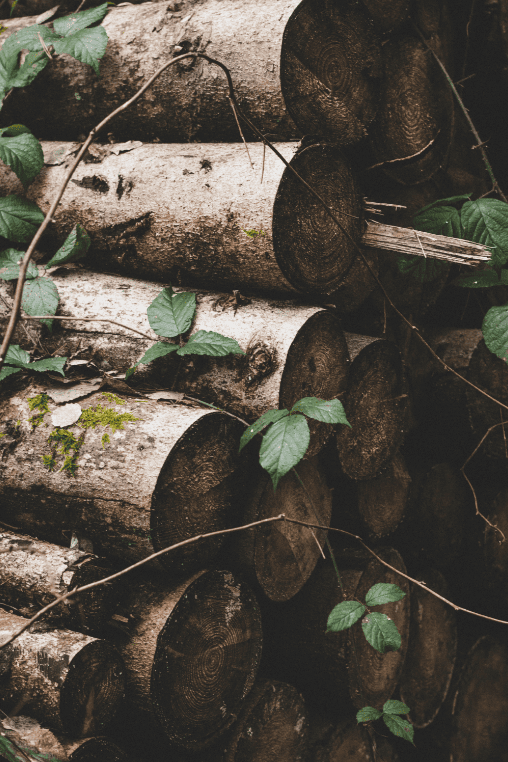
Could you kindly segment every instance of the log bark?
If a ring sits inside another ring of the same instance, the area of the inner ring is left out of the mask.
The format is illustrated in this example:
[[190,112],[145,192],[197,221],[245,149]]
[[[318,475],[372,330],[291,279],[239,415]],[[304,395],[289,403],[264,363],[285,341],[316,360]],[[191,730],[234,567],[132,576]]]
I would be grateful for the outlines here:
[[[113,717],[124,691],[124,669],[122,661],[115,648],[108,642],[66,630],[48,630],[44,626],[42,631],[27,631],[1,650],[3,679],[0,689],[0,700],[4,711],[12,715],[24,710],[34,718],[60,731],[76,737],[85,736],[99,732]],[[20,627],[27,620],[0,610],[0,624],[2,640]]]
[[[1,415],[4,422],[20,420],[19,435],[1,464],[2,520],[56,542],[65,543],[72,531],[88,537],[101,555],[131,563],[167,546],[202,533],[226,528],[235,522],[235,505],[242,492],[243,468],[238,455],[238,442],[244,426],[226,414],[183,405],[162,405],[154,401],[131,398],[123,400],[123,405],[111,404],[99,393],[80,401],[84,411],[92,409],[100,414],[129,413],[135,420],[125,421],[123,430],[113,431],[100,425],[85,430],[77,425],[64,430],[73,432],[77,441],[83,434],[74,477],[66,471],[48,471],[41,456],[53,454],[47,436],[53,431],[41,424],[31,431],[27,398],[46,390],[32,386],[28,391],[9,399],[2,405]],[[160,557],[162,566],[183,573],[215,555],[223,540],[219,537],[199,546],[191,544],[175,554]],[[63,465],[63,456],[56,453],[56,470]],[[105,432],[110,436],[110,444],[101,440]],[[49,402],[49,409],[52,414],[58,407]],[[45,423],[51,423],[47,413]]]
[[[314,530],[284,522],[279,522],[257,529],[247,530],[233,537],[230,546],[226,548],[227,555],[233,557],[249,580],[256,580],[268,598],[279,602],[288,600],[298,593],[312,573],[320,557],[326,537],[325,530]],[[242,522],[248,523],[284,513],[286,517],[326,526],[330,523],[332,498],[317,458],[305,459],[299,463],[296,470],[304,485],[303,489],[294,474],[290,472],[282,478],[275,493],[271,480],[260,467],[253,479],[254,486],[251,494],[247,499],[247,505]]]
[[415,37],[405,34],[391,38],[383,48],[385,73],[377,118],[369,130],[370,142],[375,158],[375,165],[380,164],[385,173],[404,185],[413,185],[423,182],[433,176],[442,165],[446,164],[452,138],[454,109],[452,93],[440,69],[423,44]]
[[[506,405],[508,401],[508,369],[505,361],[493,354],[486,346],[483,338],[473,351],[469,365],[469,380]],[[474,433],[479,441],[491,426],[508,420],[506,413],[499,406],[485,398],[469,386],[466,393],[469,417]],[[482,454],[491,459],[500,461],[508,458],[508,451],[506,426],[498,426],[498,428],[490,433],[481,448]]]
[[371,480],[357,482],[358,502],[358,511],[369,533],[376,537],[382,537],[394,532],[404,517],[409,501],[412,481],[403,456],[397,453],[387,467]]
[[341,426],[337,428],[337,444],[342,470],[350,477],[357,480],[365,480],[375,477],[393,456],[403,440],[408,397],[406,391],[404,373],[400,353],[395,345],[387,340],[345,333],[352,362],[344,405],[347,418],[352,428]]
[[[162,386],[214,404],[252,423],[270,408],[290,408],[301,398],[311,396],[327,399],[338,397],[345,391],[349,360],[346,342],[338,319],[332,312],[291,302],[284,303],[255,299],[245,299],[214,293],[196,293],[197,308],[192,330],[212,331],[236,339],[246,354],[215,358],[192,356],[179,357],[174,354],[138,368],[134,377],[135,385]],[[135,365],[151,344],[160,339],[150,327],[146,312],[148,306],[161,291],[160,285],[111,275],[79,270],[68,270],[52,276],[60,297],[59,314],[76,318],[102,316],[129,326],[153,338],[153,342],[138,337],[129,331],[109,323],[76,321],[56,324],[48,338],[46,330],[29,325],[29,331],[44,343],[48,354],[58,350],[59,355],[72,355],[79,350],[79,359],[89,359],[102,370],[117,370],[123,372]],[[317,452],[333,432],[331,425],[309,420],[312,438],[309,454]],[[0,327],[7,321],[10,286],[0,280],[0,294],[7,301],[5,306],[0,302]],[[20,325],[14,341],[29,351],[33,346]]]
[[[497,612],[497,617],[505,617],[508,610],[508,557],[507,544],[496,530],[486,525],[484,531],[482,541],[483,564],[484,568],[483,581],[484,588],[489,600],[490,608],[494,607]],[[505,486],[498,493],[485,512],[490,522],[508,537],[508,490]]]
[[[88,67],[66,55],[59,56],[38,76],[36,84],[15,92],[8,101],[3,116],[6,124],[21,122],[30,128],[38,137],[55,140],[76,140],[129,98],[167,61],[174,56],[173,48],[177,43],[183,52],[205,51],[208,56],[225,62],[230,70],[241,110],[266,134],[280,141],[301,137],[286,111],[280,89],[279,61],[284,27],[298,1],[294,0],[247,0],[239,4],[224,3],[219,0],[208,1],[174,10],[174,2],[159,2],[130,5],[111,9],[102,23],[109,37],[107,50],[100,63],[100,78]],[[118,140],[137,140],[170,142],[213,141],[240,141],[241,137],[229,101],[226,77],[218,67],[189,58],[168,69],[132,107],[117,116],[109,128]],[[35,23],[35,18],[23,19],[23,26]],[[20,27],[20,19],[5,24]]]
[[304,135],[316,135],[338,146],[354,144],[366,136],[368,127],[376,115],[381,70],[381,47],[366,13],[351,3],[342,3],[340,7],[321,0],[303,0],[291,16],[284,31],[281,58],[281,87],[288,112]]
[[[433,721],[446,698],[451,681],[457,653],[457,632],[456,615],[453,609],[418,586],[411,585],[411,614],[409,644],[400,685],[400,699],[411,709],[409,717],[415,728],[425,728]],[[418,575],[418,580],[423,581],[431,589],[449,599],[449,592],[445,579],[439,571],[429,569],[424,573]]]
[[327,748],[322,762],[341,762],[346,759],[350,762],[399,762],[399,758],[390,741],[379,734],[372,734],[371,738],[375,745],[375,757],[372,753],[372,747],[368,731],[365,727],[358,725],[355,720],[350,722],[340,723]]
[[[77,548],[65,548],[2,529],[0,533],[0,594],[4,606],[12,607],[23,616],[30,618],[41,608],[60,596],[75,588],[104,578],[113,573],[112,567],[100,558]],[[102,630],[117,602],[118,591],[114,585],[108,584],[83,593],[51,610],[45,617],[45,621],[82,632],[97,634]]]
[[303,698],[292,685],[273,680],[260,680],[254,687],[248,698],[235,727],[224,757],[224,762],[265,762],[273,759],[282,762],[305,762],[308,758],[308,720]]
[[157,586],[141,577],[137,578],[125,608],[126,617],[129,621],[125,632],[119,632],[115,640],[126,664],[127,700],[140,727],[145,715],[156,717],[171,743],[196,752],[214,743],[235,720],[254,682],[261,655],[262,631],[257,603],[250,589],[227,571],[204,571],[176,587]]
[[375,23],[380,32],[386,32],[391,31],[402,24],[409,14],[410,0],[362,0],[363,5],[367,8]]

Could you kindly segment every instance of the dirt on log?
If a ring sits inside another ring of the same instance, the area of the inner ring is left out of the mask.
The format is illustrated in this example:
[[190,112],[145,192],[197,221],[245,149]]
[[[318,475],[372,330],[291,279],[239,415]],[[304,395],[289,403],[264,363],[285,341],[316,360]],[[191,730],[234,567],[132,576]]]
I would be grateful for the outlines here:
[[212,745],[234,722],[254,682],[261,657],[262,632],[258,605],[250,589],[230,572],[214,570],[198,573],[179,586],[157,586],[142,577],[136,577],[124,609],[123,622],[114,638],[126,664],[127,702],[134,723],[141,729],[145,717],[157,718],[170,743],[196,751]]
[[[310,396],[326,399],[340,397],[345,391],[349,366],[349,354],[339,320],[332,311],[288,301],[270,301],[236,295],[198,292],[196,296],[197,308],[191,331],[212,331],[236,340],[245,353],[220,357],[168,355],[147,365],[140,365],[132,379],[135,386],[141,388],[154,387],[174,390],[216,405],[252,423],[270,408],[290,408],[300,399]],[[55,321],[51,335],[37,323],[29,322],[18,326],[14,342],[29,350],[33,349],[35,340],[42,341],[48,353],[71,356],[78,352],[79,359],[90,360],[102,371],[114,370],[124,372],[138,362],[148,348],[160,338],[151,328],[146,313],[150,304],[161,292],[161,285],[112,275],[80,270],[63,270],[53,275],[60,299],[58,314],[75,318],[99,316],[121,323],[152,337],[152,341],[140,337],[128,330],[106,322]],[[332,425],[309,419],[311,434],[310,455],[315,454],[332,434]],[[7,321],[12,287],[0,280],[0,294],[5,300],[5,306],[0,300],[0,330]]]
[[[298,139],[300,135],[285,108],[280,88],[279,62],[284,26],[299,0],[245,0],[235,3],[207,0],[174,10],[175,2],[149,2],[138,5],[127,4],[110,9],[102,24],[109,37],[106,53],[100,62],[100,78],[87,66],[66,55],[56,56],[30,87],[16,90],[7,102],[2,117],[6,124],[21,123],[29,127],[38,137],[53,140],[78,140],[111,112],[135,94],[162,65],[176,55],[189,52],[202,52],[226,64],[230,70],[239,104],[242,110],[268,138],[278,140]],[[166,70],[140,99],[107,126],[117,140],[135,140],[171,142],[242,141],[230,103],[226,76],[218,67],[197,59],[185,59]],[[36,22],[36,17],[4,22],[7,29],[16,29]],[[242,126],[245,135],[252,140],[247,128]],[[174,51],[175,44],[182,50]]]
[[[73,589],[106,577],[113,573],[112,567],[103,560],[76,547],[66,548],[2,529],[0,533],[0,596],[5,607],[11,606],[23,616],[30,618],[42,607],[53,601],[55,597],[65,594]],[[60,604],[45,615],[45,621],[82,632],[96,634],[102,630],[117,602],[118,590],[112,583],[93,589]]]
[[[238,443],[244,428],[241,423],[224,413],[182,404],[163,404],[147,399],[108,397],[101,393],[90,395],[80,401],[85,428],[77,424],[51,428],[52,415],[58,414],[59,407],[48,400],[48,414],[35,409],[32,419],[27,400],[45,393],[45,387],[32,387],[9,399],[0,408],[4,427],[11,423],[13,446],[8,448],[1,464],[0,498],[2,502],[1,519],[51,541],[67,544],[72,533],[87,537],[100,555],[132,563],[170,545],[205,532],[224,529],[234,525],[237,501],[242,493],[244,470],[238,455]],[[220,537],[199,544],[190,544],[176,553],[161,556],[161,565],[184,574],[215,555],[224,539]]]
[[[67,630],[50,630],[43,624],[38,632],[36,626],[20,635],[14,642],[0,650],[2,673],[3,677],[0,687],[0,702],[3,711],[9,714],[25,711],[35,719],[71,736],[78,737],[96,734],[112,719],[124,694],[124,666],[116,649],[110,643]],[[28,621],[0,609],[0,643]]]

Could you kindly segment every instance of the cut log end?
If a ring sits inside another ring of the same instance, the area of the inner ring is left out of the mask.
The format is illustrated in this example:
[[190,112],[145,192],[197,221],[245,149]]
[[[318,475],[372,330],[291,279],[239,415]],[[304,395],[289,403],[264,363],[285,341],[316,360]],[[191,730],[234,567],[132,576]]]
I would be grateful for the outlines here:
[[342,762],[346,760],[350,762],[399,762],[399,758],[389,741],[378,734],[374,735],[375,745],[375,752],[373,756],[373,748],[367,729],[352,722],[339,727],[332,737],[325,758],[328,762]]
[[411,478],[408,472],[403,457],[398,453],[386,468],[372,480],[358,482],[358,510],[363,521],[370,533],[377,537],[383,537],[395,531],[405,514],[409,498],[411,486]]

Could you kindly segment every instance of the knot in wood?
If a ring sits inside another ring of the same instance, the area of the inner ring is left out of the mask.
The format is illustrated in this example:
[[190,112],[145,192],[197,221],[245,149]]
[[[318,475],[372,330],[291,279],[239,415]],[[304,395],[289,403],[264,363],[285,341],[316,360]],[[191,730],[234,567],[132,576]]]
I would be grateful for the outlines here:
[[245,381],[248,386],[258,383],[273,372],[276,366],[276,355],[275,350],[263,344],[256,344],[247,350],[246,355],[246,366]]

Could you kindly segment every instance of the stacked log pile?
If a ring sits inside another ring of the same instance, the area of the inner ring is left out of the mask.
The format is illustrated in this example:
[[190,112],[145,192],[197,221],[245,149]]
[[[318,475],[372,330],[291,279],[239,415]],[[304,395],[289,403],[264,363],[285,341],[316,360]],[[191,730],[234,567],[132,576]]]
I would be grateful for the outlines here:
[[[407,229],[415,210],[444,196],[488,191],[482,164],[431,49],[456,79],[466,32],[453,0],[202,0],[162,1],[114,6],[102,22],[110,37],[99,78],[73,59],[58,55],[32,85],[12,93],[2,112],[2,124],[24,123],[42,140],[45,168],[25,190],[9,167],[0,166],[0,190],[27,196],[46,213],[87,131],[138,90],[166,59],[183,52],[202,52],[228,64],[241,110],[256,127],[245,126],[243,145],[221,70],[195,57],[168,69],[136,105],[118,116],[104,142],[90,144],[35,255],[44,263],[79,222],[93,242],[81,263],[51,272],[61,300],[51,333],[39,322],[21,320],[12,341],[33,354],[68,356],[66,377],[10,375],[0,386],[0,643],[12,637],[41,607],[62,596],[59,605],[0,650],[0,709],[10,716],[2,725],[7,737],[58,760],[122,762],[338,762],[343,759],[377,762],[471,762],[501,759],[508,737],[508,654],[494,623],[476,630],[443,599],[498,619],[508,616],[508,536],[507,449],[503,426],[487,437],[465,471],[464,463],[491,427],[502,422],[499,407],[452,375],[417,340],[406,321],[423,331],[437,358],[507,405],[506,365],[486,348],[474,311],[463,324],[442,308],[453,268],[489,259],[484,246]],[[239,453],[241,433],[268,410],[290,408],[304,396],[342,401],[350,427],[309,420],[310,442],[303,462],[282,478],[276,491],[259,462],[256,440]],[[169,285],[197,298],[192,329],[217,332],[236,340],[243,353],[216,357],[171,354],[138,364],[158,338],[147,318],[148,305]],[[378,608],[397,624],[402,647],[380,654],[364,639],[361,621],[344,632],[326,633],[328,614],[342,600],[360,600],[377,583],[397,584],[405,597]],[[408,704],[417,749],[372,725],[357,725],[354,714],[366,704],[379,710],[392,698]],[[447,260],[434,279],[422,283],[397,269],[397,253],[421,255]],[[12,282],[0,281],[0,325],[6,326],[13,295]],[[35,23],[35,15],[5,20],[7,34]],[[107,577],[112,580],[66,599],[73,589]],[[25,0],[25,14],[45,10],[38,0]],[[229,530],[261,520],[267,523],[238,533]],[[284,162],[264,145],[259,135],[273,142]],[[114,575],[149,558],[143,570]],[[281,514],[314,527],[273,520]],[[74,407],[78,413],[64,420],[62,410]]]

